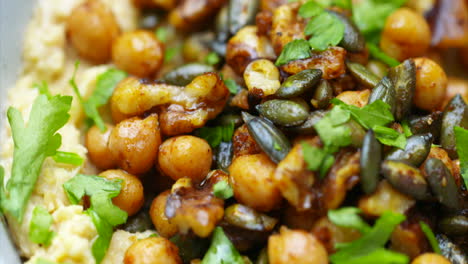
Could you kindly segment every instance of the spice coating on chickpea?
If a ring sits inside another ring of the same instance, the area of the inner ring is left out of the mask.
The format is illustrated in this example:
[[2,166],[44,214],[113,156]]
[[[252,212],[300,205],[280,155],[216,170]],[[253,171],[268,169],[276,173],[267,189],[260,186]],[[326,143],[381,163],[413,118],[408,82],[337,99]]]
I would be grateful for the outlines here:
[[122,187],[119,195],[113,198],[112,202],[121,209],[127,212],[128,215],[131,216],[135,214],[140,210],[143,205],[144,201],[144,197],[143,186],[141,182],[137,177],[126,172],[122,170],[106,170],[98,175],[109,180],[122,180]]
[[423,110],[434,111],[440,108],[440,106],[443,102],[447,91],[447,86],[448,82],[447,77],[443,69],[435,62],[427,58],[418,58],[414,59],[416,67],[416,87],[413,102],[417,107],[423,109]]
[[177,247],[168,240],[164,238],[158,237],[150,237],[136,242],[126,250],[123,262],[125,264],[180,264],[183,262],[179,256],[179,251]]
[[161,137],[159,127],[158,117],[155,113],[143,119],[136,117],[127,119],[119,123],[113,130],[110,136],[109,143],[109,147],[112,157],[117,163],[119,167],[133,174],[141,174],[146,172],[153,166],[156,159],[159,147],[161,143]]
[[133,75],[140,77],[152,77],[162,66],[164,58],[164,45],[156,38],[155,34],[149,31],[141,30],[130,32],[126,32],[116,39],[112,47],[112,58],[117,67]]
[[167,197],[170,195],[171,191],[167,190],[158,195],[153,201],[151,205],[150,211],[149,211],[151,219],[158,233],[159,234],[164,237],[169,238],[176,234],[178,232],[178,228],[175,224],[170,221],[165,214]]
[[71,44],[82,58],[84,58],[94,63],[106,63],[111,57],[111,50],[114,39],[118,37],[120,30],[118,25],[114,16],[107,6],[99,1],[87,1],[73,9],[73,10],[66,22],[66,29],[67,35]]
[[279,189],[273,179],[273,175],[277,165],[271,161],[266,154],[245,155],[235,158],[229,168],[230,178],[234,192],[234,197],[240,202],[259,211],[267,212],[278,206],[281,202],[282,198]]
[[163,173],[175,180],[185,177],[191,178],[195,182],[201,182],[206,176],[210,170],[212,162],[212,150],[208,143],[203,139],[193,136],[179,136],[170,138],[163,142],[160,148],[158,158],[159,166]]
[[88,154],[91,161],[97,168],[102,169],[109,169],[115,167],[116,163],[111,156],[110,150],[108,146],[109,138],[112,131],[114,127],[112,125],[106,124],[106,128],[107,128],[105,132],[100,131],[100,129],[95,125],[89,129],[86,135],[85,140],[85,145],[88,150]]

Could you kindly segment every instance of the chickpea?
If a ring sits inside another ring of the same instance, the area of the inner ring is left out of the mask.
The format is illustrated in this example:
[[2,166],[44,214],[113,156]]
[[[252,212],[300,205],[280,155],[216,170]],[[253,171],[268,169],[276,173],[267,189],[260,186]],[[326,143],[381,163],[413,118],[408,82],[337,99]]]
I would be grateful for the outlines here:
[[161,143],[161,139],[159,127],[158,117],[155,113],[143,119],[136,117],[127,119],[119,123],[113,130],[110,136],[109,143],[109,148],[113,158],[121,168],[133,174],[139,174],[147,172],[153,165],[157,157],[158,149]]
[[159,234],[164,237],[169,238],[176,234],[178,231],[178,226],[173,223],[166,217],[165,212],[167,198],[171,192],[170,190],[167,190],[157,196],[153,201],[151,205],[149,213],[152,221],[158,233]]
[[468,83],[466,80],[455,78],[449,78],[446,92],[445,97],[440,109],[443,110],[445,107],[455,95],[460,94],[466,103],[468,103]]
[[179,251],[176,245],[172,244],[169,240],[161,237],[152,237],[140,240],[139,240],[130,246],[125,253],[123,263],[126,264],[182,264],[182,260],[179,256]]
[[66,32],[71,44],[76,50],[80,56],[94,63],[98,64],[107,62],[110,59],[111,55],[112,42],[118,37],[120,30],[115,18],[111,11],[102,3],[99,1],[94,1],[90,0],[76,7],[71,13],[66,22]]
[[210,170],[212,162],[212,149],[206,141],[200,138],[193,136],[187,135],[185,136],[178,136],[167,139],[160,147],[158,158],[160,169],[168,176],[175,180],[185,177],[191,178],[195,182],[200,182],[203,180]]
[[440,106],[443,102],[445,95],[447,91],[447,86],[448,82],[447,77],[444,71],[438,64],[431,60],[427,58],[415,58],[416,72],[416,88],[413,100],[413,103],[419,108],[429,111],[434,111],[440,108]]
[[244,79],[250,93],[262,98],[274,94],[280,88],[281,84],[279,80],[280,77],[278,68],[270,61],[265,59],[260,59],[254,61],[249,64],[245,70],[244,75]]
[[429,26],[424,17],[408,8],[400,8],[387,18],[383,32],[380,45],[383,51],[389,55],[401,61],[413,57],[417,57],[423,55],[429,48],[431,40],[431,32]]
[[127,212],[130,217],[135,214],[140,210],[144,203],[144,197],[143,186],[141,182],[137,177],[126,172],[122,170],[106,170],[98,175],[109,180],[113,180],[118,179],[122,180],[122,186],[120,194],[112,199],[113,204],[117,206],[121,209]]
[[115,41],[112,47],[112,58],[117,67],[133,75],[140,77],[150,77],[156,73],[161,67],[163,63],[164,53],[164,45],[156,38],[155,34],[150,31],[138,30],[137,31],[129,32],[123,34]]
[[229,168],[230,175],[235,198],[241,203],[260,211],[267,212],[278,206],[281,202],[281,195],[278,187],[274,181],[273,176],[277,165],[271,161],[266,154],[261,154],[245,155],[235,158]]
[[347,104],[353,105],[359,107],[363,107],[367,105],[370,94],[370,90],[366,89],[367,90],[355,91],[346,91],[339,94],[336,98],[346,103]]
[[268,242],[268,256],[270,264],[328,264],[328,255],[326,250],[322,244],[310,233],[299,230],[290,230],[285,227],[281,227],[280,232],[281,233],[270,236]]
[[115,167],[116,163],[113,159],[109,150],[108,145],[110,135],[114,127],[112,125],[106,124],[107,131],[101,132],[99,128],[95,125],[90,128],[87,133],[85,139],[85,145],[88,150],[88,154],[91,161],[97,168],[102,169],[109,169]]
[[426,253],[421,255],[412,261],[411,264],[450,264],[451,262],[449,260],[442,256],[438,254],[432,253]]

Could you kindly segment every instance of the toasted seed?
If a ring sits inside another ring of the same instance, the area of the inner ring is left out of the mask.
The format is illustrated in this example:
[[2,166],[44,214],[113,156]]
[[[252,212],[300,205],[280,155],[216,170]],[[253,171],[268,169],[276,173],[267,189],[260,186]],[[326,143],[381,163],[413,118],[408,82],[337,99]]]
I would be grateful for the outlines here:
[[187,64],[183,66],[179,67],[164,75],[162,79],[166,83],[174,85],[183,86],[187,85],[196,77],[204,73],[209,72],[213,72],[214,68],[208,65],[197,63],[190,63],[192,64]]
[[361,186],[363,191],[367,194],[374,192],[380,179],[379,174],[380,168],[380,164],[382,160],[382,145],[376,138],[373,131],[370,129],[364,138],[362,147],[361,152],[360,164],[361,168]]
[[299,96],[315,87],[321,79],[322,75],[322,71],[318,69],[307,69],[298,73],[287,78],[282,84],[280,88],[276,91],[276,95],[281,98],[290,98],[294,97]]
[[456,145],[454,129],[456,125],[466,129],[468,128],[468,108],[462,97],[458,94],[453,98],[445,108],[442,120],[442,125],[440,139],[441,145],[448,153],[451,159],[457,159],[458,155],[456,151]]
[[258,231],[271,231],[274,227],[278,221],[278,220],[265,214],[260,213],[251,208],[241,204],[234,204],[225,209],[224,218],[225,221],[230,224],[244,229]]
[[228,167],[229,167],[232,161],[233,155],[233,145],[232,141],[228,142],[221,142],[219,146],[217,147],[216,152],[216,163],[218,168],[224,171],[228,171]]
[[380,61],[374,60],[370,60],[366,66],[367,69],[375,75],[380,78],[382,78],[387,75],[388,71],[388,69],[387,65]]
[[321,80],[318,85],[316,89],[313,97],[311,100],[312,107],[313,106],[318,109],[323,109],[327,108],[330,104],[330,100],[334,98],[333,88],[331,84],[326,80]]
[[350,62],[346,62],[346,64],[352,76],[361,84],[369,88],[371,88],[376,87],[380,80],[380,78],[375,75],[362,65],[358,63]]
[[394,148],[385,158],[387,160],[394,160],[406,162],[414,166],[420,166],[422,162],[426,159],[430,151],[433,139],[432,135],[427,133],[428,134],[422,134],[414,135],[408,138],[406,146],[404,150],[398,148]]
[[272,121],[275,124],[282,126],[293,126],[301,124],[306,120],[309,114],[307,109],[302,105],[298,103],[294,102],[290,100],[285,100],[275,99],[273,100],[267,101],[259,105],[257,105],[257,109],[261,115]]
[[242,117],[248,128],[249,132],[263,151],[268,155],[271,160],[277,163],[284,159],[291,149],[291,145],[289,141],[282,131],[277,128],[269,121],[263,118],[254,116],[246,112],[242,112]]
[[357,53],[363,51],[365,48],[365,42],[364,38],[357,27],[352,20],[351,20],[346,16],[340,13],[332,11],[327,11],[338,18],[343,24],[345,28],[343,38],[339,45],[346,49],[348,51]]
[[443,233],[449,235],[460,236],[468,235],[468,217],[463,215],[456,215],[454,216],[446,217],[439,221],[439,222],[438,226]]
[[394,85],[395,89],[395,118],[397,121],[401,120],[408,114],[411,109],[412,104],[416,86],[416,67],[413,59],[408,59],[399,65],[391,69],[388,76]]
[[396,102],[395,87],[391,81],[388,77],[384,77],[377,85],[372,91],[370,96],[369,97],[368,103],[370,104],[376,101],[377,100],[381,100],[391,106],[391,111],[394,115],[396,108]]
[[298,126],[288,127],[284,129],[288,132],[291,132],[303,135],[307,135],[316,134],[316,131],[314,127],[325,115],[328,111],[320,110],[316,110],[318,111],[311,112],[308,117],[304,123]]
[[244,26],[254,24],[257,12],[259,5],[259,0],[229,0],[229,7],[228,11],[229,15],[229,30],[232,35],[236,34],[238,30],[244,27]]
[[468,257],[465,251],[461,249],[458,245],[454,244],[449,238],[444,235],[440,234],[437,234],[436,237],[440,247],[442,255],[448,259],[453,264],[464,264],[468,263]]
[[443,112],[437,111],[428,115],[419,117],[415,116],[409,118],[409,124],[412,134],[418,134],[431,133],[434,138],[434,142],[438,142],[440,135],[441,128],[442,122]]
[[401,192],[410,196],[418,200],[424,200],[430,197],[429,187],[426,181],[420,172],[418,168],[414,167],[403,162],[387,160],[382,163],[382,172],[385,177],[390,183],[394,187]]
[[243,122],[241,116],[238,114],[224,114],[216,118],[217,122],[217,124],[224,126],[229,125],[234,122],[234,126],[237,127],[241,125],[242,125]]
[[439,202],[449,208],[457,210],[461,208],[460,193],[459,193],[457,184],[455,182],[454,178],[448,169],[440,159],[432,158],[427,160],[424,167],[427,176],[427,180],[432,191],[435,195]]

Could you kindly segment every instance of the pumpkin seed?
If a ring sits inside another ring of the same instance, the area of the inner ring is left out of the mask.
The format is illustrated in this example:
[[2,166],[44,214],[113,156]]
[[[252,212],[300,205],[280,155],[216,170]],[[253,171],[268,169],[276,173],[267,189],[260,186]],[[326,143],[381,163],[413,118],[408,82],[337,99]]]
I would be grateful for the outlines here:
[[403,162],[387,160],[382,163],[382,172],[385,177],[391,185],[401,192],[410,196],[418,200],[424,200],[430,197],[429,187],[426,181],[420,172],[418,168],[414,167]]
[[373,131],[370,129],[365,136],[363,141],[363,145],[361,151],[360,165],[361,167],[361,186],[363,191],[367,194],[374,192],[380,179],[379,174],[380,168],[380,164],[382,160],[382,145],[376,138]]
[[287,78],[282,84],[280,88],[276,92],[276,96],[283,98],[290,98],[294,97],[299,96],[310,90],[316,86],[320,80],[322,76],[322,71],[318,69],[307,69]]

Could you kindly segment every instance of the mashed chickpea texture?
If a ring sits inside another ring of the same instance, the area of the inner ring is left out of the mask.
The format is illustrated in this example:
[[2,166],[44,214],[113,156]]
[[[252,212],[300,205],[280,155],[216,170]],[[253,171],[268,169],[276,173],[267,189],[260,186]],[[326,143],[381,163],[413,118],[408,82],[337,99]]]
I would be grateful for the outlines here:
[[35,10],[24,35],[22,72],[8,94],[8,119],[2,124],[0,155],[0,211],[5,218],[19,255],[27,264],[199,264],[343,264],[347,263],[418,264],[468,263],[468,83],[465,68],[468,64],[468,2],[464,0],[359,0],[35,0]]

